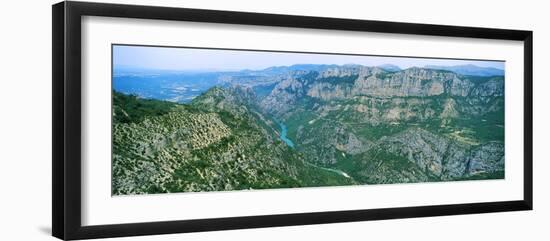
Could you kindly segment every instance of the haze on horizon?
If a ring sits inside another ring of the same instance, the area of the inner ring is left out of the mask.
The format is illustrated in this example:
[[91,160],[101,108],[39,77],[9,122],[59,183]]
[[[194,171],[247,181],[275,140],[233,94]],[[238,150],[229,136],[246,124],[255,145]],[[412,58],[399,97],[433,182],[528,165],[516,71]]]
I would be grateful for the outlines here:
[[499,69],[504,70],[505,61],[459,60],[449,59],[403,57],[363,56],[332,54],[319,54],[276,52],[232,50],[202,49],[167,47],[133,46],[124,45],[113,45],[113,68],[133,68],[186,71],[221,71],[260,70],[271,67],[280,66],[290,66],[298,64],[321,64],[334,65],[357,64],[367,66],[377,66],[389,64],[397,66],[402,69],[413,67],[423,67],[429,65],[445,66],[472,65]]

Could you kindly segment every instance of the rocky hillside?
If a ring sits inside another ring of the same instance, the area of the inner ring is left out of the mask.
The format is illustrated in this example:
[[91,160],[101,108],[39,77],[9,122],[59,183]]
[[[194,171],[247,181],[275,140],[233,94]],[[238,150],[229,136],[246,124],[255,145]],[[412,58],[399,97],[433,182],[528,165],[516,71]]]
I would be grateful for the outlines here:
[[374,145],[361,155],[351,158],[356,171],[350,174],[367,183],[391,183],[433,181],[445,181],[470,178],[480,174],[490,173],[500,175],[504,168],[504,148],[501,142],[489,142],[473,147],[433,133],[420,128],[411,128],[395,135],[383,137]]
[[[347,185],[355,183],[350,178],[307,164],[299,153],[293,151],[278,139],[275,132],[260,119],[260,115],[251,112],[241,101],[246,100],[246,90],[213,88],[189,105],[184,105],[152,100],[144,100],[114,92],[113,161],[112,191],[114,195],[175,192],[232,190],[335,185]],[[151,111],[152,106],[155,110],[162,109],[162,113]]]

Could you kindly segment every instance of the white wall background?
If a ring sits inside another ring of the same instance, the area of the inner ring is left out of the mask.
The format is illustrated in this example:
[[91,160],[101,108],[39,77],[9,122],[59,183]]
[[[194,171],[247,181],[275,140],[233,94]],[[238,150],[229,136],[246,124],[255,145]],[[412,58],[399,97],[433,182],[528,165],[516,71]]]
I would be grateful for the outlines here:
[[[550,102],[550,79],[545,78],[547,59],[550,54],[550,26],[547,14],[549,8],[544,1],[486,1],[464,0],[458,1],[416,0],[380,0],[371,2],[352,0],[324,1],[314,0],[273,0],[267,1],[225,0],[134,0],[111,0],[110,2],[176,6],[196,8],[322,16],[380,20],[534,30],[534,36],[534,203],[535,211],[392,220],[229,231],[123,238],[117,240],[257,240],[432,240],[549,240],[550,194],[546,185],[550,185],[550,162],[546,156],[546,136],[550,134],[550,115],[545,105]],[[51,230],[51,22],[51,6],[55,1],[34,0],[5,2],[0,9],[0,58],[1,62],[0,95],[0,240],[56,240],[48,235]]]

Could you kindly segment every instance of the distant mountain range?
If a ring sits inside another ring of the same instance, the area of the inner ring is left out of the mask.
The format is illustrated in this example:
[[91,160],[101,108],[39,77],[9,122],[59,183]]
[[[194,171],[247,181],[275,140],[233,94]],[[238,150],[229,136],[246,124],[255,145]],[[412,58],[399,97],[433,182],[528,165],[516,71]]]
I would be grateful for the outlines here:
[[469,65],[444,66],[430,65],[426,65],[425,68],[451,71],[456,73],[464,75],[481,76],[504,76],[504,70],[491,67],[481,67],[474,65],[469,64]]
[[[466,65],[443,66],[437,65],[427,65],[423,67],[427,69],[444,70],[451,71],[461,75],[478,76],[504,76],[504,70],[496,68],[490,67],[482,67],[470,64]],[[256,73],[260,72],[268,74],[278,74],[293,71],[322,71],[329,68],[346,67],[356,67],[362,65],[352,64],[341,65],[307,64],[295,64],[297,65],[285,66],[281,66],[271,67],[261,70],[245,70],[240,72],[245,72],[249,73],[252,72]],[[405,69],[403,69],[396,65],[390,64],[384,64],[375,66],[386,71],[391,72],[397,72]],[[416,66],[411,68],[417,68]]]
[[[356,64],[337,65],[335,64],[294,64],[296,65],[284,66],[275,66],[257,70],[243,69],[245,70],[232,70],[210,69],[179,70],[161,69],[151,69],[138,67],[124,66],[115,66],[114,71],[115,75],[131,75],[154,74],[189,74],[212,73],[231,73],[234,75],[238,73],[245,74],[258,74],[267,75],[282,74],[294,71],[314,71],[318,72],[329,68],[363,66]],[[426,65],[422,68],[431,69],[451,71],[461,75],[482,76],[504,76],[504,70],[491,67],[482,67],[470,64],[467,65],[456,65],[452,66],[432,65]],[[405,69],[396,65],[390,64],[381,64],[383,65],[374,66],[389,72],[397,72]]]
[[395,65],[389,64],[382,64],[384,65],[379,65],[378,67],[387,71],[394,72],[400,71],[403,70],[399,67]]

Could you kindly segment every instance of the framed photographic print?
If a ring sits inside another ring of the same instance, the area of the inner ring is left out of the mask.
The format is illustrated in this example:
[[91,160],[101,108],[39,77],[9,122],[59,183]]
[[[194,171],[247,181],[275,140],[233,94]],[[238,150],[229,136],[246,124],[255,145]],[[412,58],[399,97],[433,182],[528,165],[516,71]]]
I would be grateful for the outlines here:
[[78,239],[234,229],[526,210],[532,210],[532,31],[527,31],[222,11],[78,2],[68,1],[53,5],[53,235],[62,239]]

